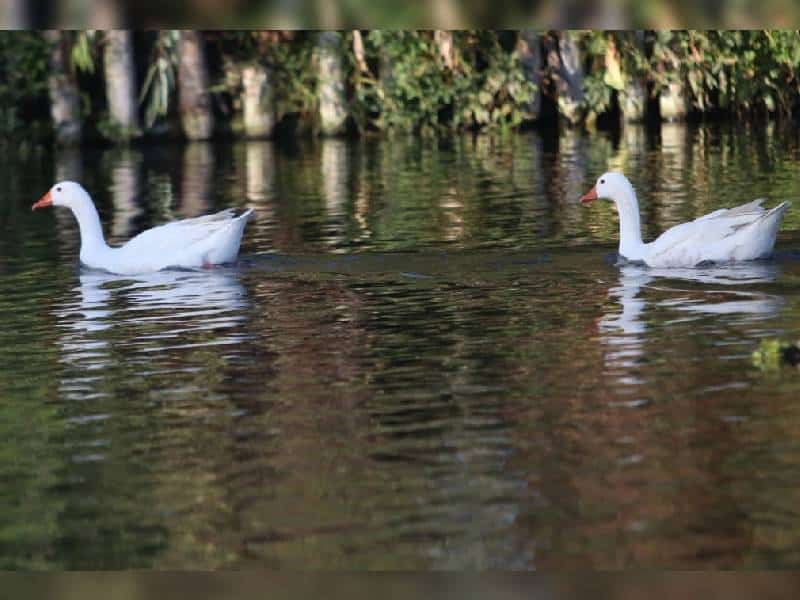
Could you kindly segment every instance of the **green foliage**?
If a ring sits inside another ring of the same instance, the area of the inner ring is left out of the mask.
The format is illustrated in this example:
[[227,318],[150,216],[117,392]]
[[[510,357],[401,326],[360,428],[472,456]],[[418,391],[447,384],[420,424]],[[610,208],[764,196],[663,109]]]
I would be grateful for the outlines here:
[[[517,127],[530,116],[526,109],[536,91],[536,86],[525,78],[516,50],[509,53],[502,48],[494,31],[466,35],[465,45],[471,54],[470,59],[455,100],[457,108],[454,115],[453,124],[457,127]],[[483,61],[485,66],[481,67]]]
[[[800,101],[800,34],[796,31],[702,31],[691,30],[687,31],[660,31],[648,33],[646,46],[629,46],[620,54],[628,58],[623,70],[629,73],[638,72],[653,83],[653,91],[657,94],[665,85],[676,81],[684,83],[688,100],[695,110],[705,112],[718,109],[737,114],[758,110],[774,113],[791,114]],[[619,46],[629,43],[631,33],[615,32],[611,34],[599,34],[611,39]]]
[[95,72],[94,53],[95,30],[78,31],[72,46],[71,53],[72,64],[79,70],[92,74]]
[[313,40],[311,36],[302,35],[286,41],[271,43],[262,50],[263,59],[271,68],[271,76],[275,91],[274,100],[277,120],[288,114],[295,113],[306,119],[312,119],[318,103],[316,93],[316,78],[313,66]]
[[133,139],[142,135],[142,131],[137,127],[125,127],[121,125],[107,114],[97,120],[97,127],[99,132],[106,140],[110,140],[116,142],[128,142]]
[[800,35],[796,32],[785,31],[699,32],[691,31],[681,35],[681,48],[683,55],[690,57],[686,74],[694,105],[702,111],[714,105],[714,94],[719,96],[719,105],[739,113],[753,109],[761,109],[770,112],[790,113],[796,103],[800,89]]
[[368,60],[377,66],[378,75],[373,77],[372,73],[361,74],[354,79],[355,101],[361,105],[356,110],[360,127],[365,128],[371,124],[379,129],[430,130],[438,128],[440,108],[452,102],[454,74],[446,70],[437,57],[431,32],[389,31],[374,30],[368,33],[365,39],[365,49]]
[[643,36],[634,32],[616,32],[589,31],[580,33],[578,40],[586,58],[587,70],[584,82],[584,106],[588,121],[592,121],[611,108],[614,93],[622,92],[631,82],[632,77],[646,77],[649,69],[649,62],[644,50]]
[[[249,62],[257,61],[269,66],[275,113],[278,120],[290,114],[299,115],[302,123],[309,124],[313,122],[317,105],[313,34],[301,32],[245,31],[219,33],[215,38],[215,49],[221,55],[226,66],[220,80],[211,89],[216,92],[225,92],[236,98],[242,89],[238,67]],[[233,104],[238,106],[236,99]]]
[[796,358],[800,351],[797,344],[792,343],[777,339],[767,339],[762,341],[757,349],[751,354],[752,364],[763,371],[777,371],[784,365],[797,365]]
[[578,40],[584,50],[589,66],[584,82],[584,102],[588,121],[594,121],[599,115],[608,110],[611,104],[614,92],[622,89],[622,79],[615,77],[611,78],[607,77],[608,71],[605,64],[606,56],[613,41],[602,32],[587,32]]
[[[342,52],[346,67],[350,114],[360,130],[397,131],[430,133],[457,130],[502,130],[518,127],[532,116],[527,110],[536,93],[550,94],[551,85],[539,90],[527,79],[515,47],[519,34],[509,31],[453,31],[451,51],[443,53],[442,32],[373,30],[344,34]],[[589,124],[614,107],[615,96],[625,91],[635,77],[646,83],[655,95],[671,82],[682,82],[689,105],[698,113],[718,112],[738,116],[753,112],[785,116],[800,109],[800,34],[796,31],[686,31],[611,32],[595,31],[575,32],[583,67],[584,113]],[[228,94],[228,104],[235,112],[241,87],[237,68],[250,60],[268,64],[277,120],[292,114],[300,125],[313,128],[317,118],[317,66],[315,59],[316,32],[228,31],[204,34],[209,46],[210,65],[220,65],[211,93]],[[39,33],[9,32],[0,37],[0,134],[22,128],[21,112],[31,106],[46,107],[49,48]],[[154,44],[137,49],[150,55],[140,94],[147,128],[173,110],[177,77],[179,32],[163,31],[154,36]],[[96,76],[98,38],[93,30],[75,32],[69,58],[74,69]],[[557,79],[558,43],[542,46],[542,77],[545,84]],[[556,37],[560,32],[542,33],[544,39]]]
[[365,37],[365,51],[369,72],[360,71],[353,64],[354,114],[360,128],[374,127],[378,129],[431,132],[444,129],[518,126],[527,116],[526,108],[536,89],[525,79],[516,51],[508,52],[501,47],[497,32],[453,32],[452,64],[447,64],[432,32],[372,30]]
[[152,59],[141,88],[139,102],[145,106],[145,123],[148,128],[152,126],[158,117],[164,117],[168,114],[170,106],[170,99],[176,87],[176,77],[178,58],[179,31],[173,30],[160,31],[152,53]]
[[35,102],[47,94],[48,61],[48,44],[38,33],[23,31],[7,31],[0,35],[0,134],[10,134],[20,130],[26,125],[22,118],[21,109]]

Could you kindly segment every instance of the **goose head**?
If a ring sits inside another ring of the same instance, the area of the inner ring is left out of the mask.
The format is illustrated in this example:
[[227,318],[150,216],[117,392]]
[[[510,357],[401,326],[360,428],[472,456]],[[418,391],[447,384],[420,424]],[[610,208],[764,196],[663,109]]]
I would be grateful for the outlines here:
[[54,185],[45,195],[32,205],[32,210],[35,210],[51,206],[64,206],[74,210],[78,210],[86,206],[87,203],[91,204],[91,199],[85,189],[78,183],[71,181],[62,181]]
[[53,206],[62,206],[70,209],[78,222],[81,238],[81,260],[85,262],[86,257],[101,251],[107,250],[103,235],[102,228],[99,216],[90,196],[80,184],[70,181],[58,182],[32,206],[32,210]]
[[586,204],[599,199],[603,199],[613,201],[618,204],[623,201],[635,196],[632,185],[629,181],[623,174],[616,172],[606,172],[597,179],[596,183],[591,190],[581,197],[581,203]]

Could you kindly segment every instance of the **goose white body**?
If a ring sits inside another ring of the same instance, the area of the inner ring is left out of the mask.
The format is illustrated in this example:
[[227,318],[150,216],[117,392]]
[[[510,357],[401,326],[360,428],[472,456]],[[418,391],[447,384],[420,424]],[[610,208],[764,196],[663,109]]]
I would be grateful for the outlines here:
[[663,268],[678,267],[693,267],[706,262],[724,263],[754,260],[771,256],[780,224],[789,203],[785,202],[769,210],[762,208],[763,198],[731,209],[720,209],[689,222],[677,225],[667,230],[652,242],[644,243],[641,237],[639,209],[635,191],[630,183],[622,174],[610,172],[601,176],[592,190],[580,199],[583,204],[600,198],[609,199],[615,203],[620,219],[620,236],[619,253],[624,259],[642,262],[651,267]]
[[79,225],[81,239],[80,262],[89,267],[123,275],[130,275],[157,271],[169,268],[198,268],[233,262],[237,257],[244,228],[253,210],[249,210],[236,217],[232,208],[215,214],[172,222],[144,231],[119,247],[111,247],[106,244],[98,214],[90,197],[83,187],[74,182],[62,182],[57,184],[33,206],[33,210],[47,206],[65,206],[71,209]]

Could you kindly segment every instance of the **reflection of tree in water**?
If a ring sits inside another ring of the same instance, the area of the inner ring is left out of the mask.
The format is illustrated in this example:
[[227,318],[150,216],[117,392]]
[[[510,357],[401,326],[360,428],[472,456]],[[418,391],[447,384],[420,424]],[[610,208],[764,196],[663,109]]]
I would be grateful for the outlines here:
[[37,308],[45,306],[60,283],[63,273],[39,269],[0,269],[0,364],[0,439],[4,440],[0,453],[0,502],[3,508],[0,523],[0,569],[52,569],[52,536],[59,519],[58,485],[63,469],[63,456],[52,449],[65,435],[67,429],[54,398],[52,351],[42,345],[42,338],[50,338],[52,324],[46,312]]
[[489,298],[480,287],[366,279],[347,283],[333,275],[284,278],[260,273],[257,267],[247,279],[249,294],[263,310],[250,325],[261,340],[267,340],[275,356],[270,390],[280,407],[271,411],[270,427],[280,432],[267,469],[239,468],[230,483],[231,524],[228,531],[240,531],[242,547],[238,561],[255,560],[262,564],[332,565],[344,560],[342,545],[350,546],[348,563],[376,567],[401,564],[453,566],[468,565],[527,564],[518,539],[511,536],[516,510],[514,498],[523,481],[505,468],[510,447],[496,373],[504,368],[503,356],[484,343],[508,319],[507,308],[494,306],[498,298]]
[[[502,295],[488,295],[479,283],[428,281],[425,277],[351,284],[346,292],[330,281],[278,282],[256,278],[272,312],[263,317],[283,348],[277,362],[285,367],[281,398],[299,398],[281,421],[295,428],[277,462],[284,465],[282,487],[292,481],[294,471],[316,470],[315,484],[331,498],[313,524],[301,518],[318,499],[306,497],[304,506],[290,506],[286,497],[253,499],[245,519],[253,556],[292,563],[304,557],[303,539],[316,539],[321,565],[338,557],[333,529],[353,543],[354,561],[383,537],[388,565],[405,556],[406,564],[547,566],[585,560],[597,565],[657,564],[659,551],[679,562],[681,553],[710,543],[711,536],[726,549],[718,564],[737,564],[732,548],[742,548],[742,526],[729,535],[717,530],[726,519],[741,523],[743,514],[721,486],[715,460],[694,449],[671,463],[663,451],[676,447],[670,433],[652,429],[653,418],[678,423],[694,423],[693,406],[655,407],[655,397],[648,403],[625,402],[624,387],[640,385],[603,366],[602,338],[576,347],[575,336],[595,328],[595,299],[604,292],[592,277],[556,279],[544,273]],[[635,323],[644,308],[623,306],[641,293],[631,288],[629,294],[610,293],[623,304],[622,320],[605,319],[600,335],[614,337],[617,324],[629,335],[647,335],[645,322]],[[735,300],[712,297],[708,311],[742,310],[742,295]],[[343,396],[331,389],[331,374],[342,372],[348,387]],[[752,296],[752,310],[769,310],[781,304]],[[636,273],[624,272],[620,289],[637,285]],[[321,416],[307,435],[306,411],[315,411]],[[700,424],[692,434],[701,442],[713,434]],[[669,536],[702,530],[682,543],[673,543]],[[380,536],[377,541],[364,530],[364,514]],[[562,299],[570,294],[581,299],[581,305],[566,307]],[[602,542],[615,543],[626,540],[611,557]],[[275,305],[306,306],[301,316]],[[274,524],[257,533],[257,522]],[[692,312],[700,310],[698,302],[688,302]],[[338,468],[349,474],[337,481]],[[328,452],[335,460],[317,460]],[[679,385],[666,392],[680,395]],[[339,350],[333,361],[331,344]],[[655,539],[646,527],[656,527]]]
[[[726,315],[756,319],[773,318],[782,308],[782,298],[748,290],[747,286],[773,281],[776,275],[772,265],[717,270],[661,272],[634,267],[623,267],[607,295],[615,301],[598,322],[597,332],[589,341],[598,347],[584,350],[594,356],[583,366],[582,385],[572,391],[572,398],[553,398],[564,410],[559,428],[549,424],[544,434],[549,437],[559,430],[567,432],[557,453],[557,442],[543,459],[542,471],[562,474],[543,487],[553,508],[562,507],[563,514],[543,532],[539,565],[589,564],[601,568],[627,566],[694,565],[701,555],[704,563],[724,567],[744,564],[752,545],[753,519],[730,486],[730,453],[737,450],[736,430],[721,423],[713,407],[727,403],[724,384],[731,385],[730,374],[714,369],[710,372],[694,359],[710,352],[700,334],[694,337],[676,332],[681,327],[702,329],[704,320],[718,327]],[[671,327],[664,329],[669,317],[658,312],[680,315]]]
[[513,527],[518,507],[513,499],[522,483],[516,474],[504,470],[510,447],[502,404],[495,399],[501,390],[496,373],[506,365],[503,355],[484,343],[507,318],[506,308],[492,304],[480,287],[399,281],[360,290],[364,303],[364,325],[380,343],[374,349],[377,365],[371,382],[376,393],[362,407],[372,422],[376,437],[370,456],[380,465],[386,485],[391,485],[391,493],[382,493],[375,517],[393,532],[397,544],[412,548],[435,565],[446,567],[512,565],[523,566],[529,558],[519,551],[518,541],[507,534]]
[[273,142],[252,140],[245,143],[243,149],[244,155],[243,192],[249,207],[255,209],[258,218],[248,223],[248,234],[243,241],[244,246],[243,252],[247,249],[249,244],[261,249],[275,247],[275,232],[278,227],[275,203],[277,203],[275,149]]
[[[364,435],[356,407],[366,394],[365,375],[358,358],[366,342],[358,317],[360,301],[334,278],[324,280],[276,277],[256,269],[247,281],[249,295],[261,309],[248,325],[271,355],[273,368],[266,395],[275,406],[263,421],[263,432],[270,432],[271,441],[255,454],[252,441],[245,438],[235,443],[236,465],[222,483],[230,510],[230,528],[213,533],[234,555],[230,558],[236,565],[251,561],[263,564],[308,566],[338,564],[342,559],[342,540],[365,532],[364,514],[354,513],[353,504],[362,492],[360,474],[364,464],[361,441]],[[241,424],[255,435],[263,435],[251,418]],[[313,544],[315,550],[309,555],[309,544]]]
[[327,243],[335,249],[346,244],[348,237],[347,225],[348,217],[351,212],[352,205],[349,151],[351,146],[342,140],[334,139],[326,139],[321,141],[320,159],[319,166],[321,178],[322,197],[324,202],[325,210],[324,222],[322,233]]
[[183,217],[192,217],[207,213],[210,207],[213,188],[212,184],[215,169],[214,150],[213,145],[208,142],[192,142],[185,145],[183,152],[183,164],[181,180],[181,195],[178,216]]
[[[693,155],[675,162],[638,129],[626,127],[618,144],[575,134],[563,138],[558,152],[540,135],[514,136],[510,143],[468,138],[432,144],[409,141],[345,144],[251,142],[209,153],[194,145],[105,155],[100,173],[87,172],[106,224],[120,239],[168,218],[248,203],[260,217],[247,227],[251,252],[280,251],[278,256],[247,257],[238,271],[174,275],[175,280],[106,279],[82,272],[80,288],[31,298],[53,309],[34,329],[51,332],[64,362],[31,359],[44,372],[56,365],[54,397],[65,418],[32,408],[16,421],[58,420],[51,432],[63,456],[53,457],[53,441],[37,443],[46,475],[28,488],[64,503],[43,519],[57,525],[57,558],[73,553],[73,566],[89,565],[98,548],[109,548],[104,566],[177,566],[308,565],[423,566],[566,566],[741,565],[759,518],[762,525],[779,505],[791,514],[792,493],[775,500],[764,490],[742,491],[757,464],[785,474],[790,457],[768,458],[772,433],[728,421],[719,416],[755,411],[744,374],[720,366],[726,360],[740,369],[747,343],[781,307],[781,297],[761,292],[772,276],[732,284],[604,266],[595,250],[539,262],[539,251],[461,252],[459,246],[585,244],[590,216],[569,197],[607,163],[640,173],[644,221],[660,231],[663,211],[652,195],[663,169],[674,171],[663,179],[676,187],[722,158],[710,139],[687,135],[679,150]],[[75,261],[77,233],[72,216],[60,210],[56,245],[63,266]],[[326,248],[413,249],[450,239],[454,252],[329,255]],[[748,146],[722,142],[731,169],[749,163]],[[80,178],[80,156],[62,152],[59,172]],[[613,215],[592,232],[600,240],[612,240]],[[74,276],[70,266],[46,275],[59,283]],[[776,396],[757,407],[781,415]],[[29,290],[21,279],[11,279],[6,291]],[[787,180],[786,165],[775,158],[779,181]],[[54,537],[32,532],[47,550]],[[428,274],[425,261],[439,261],[440,270]]]
[[[80,242],[78,227],[73,215],[68,210],[53,210],[57,226],[58,244],[60,253],[65,262],[69,261],[69,257],[76,256],[79,250]],[[58,148],[54,157],[55,163],[54,180],[59,181],[70,180],[79,182],[83,180],[83,163],[79,148]]]
[[112,201],[113,209],[111,216],[111,224],[107,240],[109,244],[116,245],[124,243],[136,232],[136,220],[142,214],[141,197],[141,175],[140,171],[143,158],[141,153],[128,148],[121,148],[104,154],[103,161],[107,165],[105,169],[111,179],[109,189]]

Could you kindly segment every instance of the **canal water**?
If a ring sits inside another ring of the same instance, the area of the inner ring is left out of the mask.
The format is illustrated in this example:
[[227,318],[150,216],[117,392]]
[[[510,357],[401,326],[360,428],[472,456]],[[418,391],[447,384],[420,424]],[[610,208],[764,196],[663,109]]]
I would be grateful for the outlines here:
[[[777,362],[765,365],[752,357],[765,340],[800,340],[800,134],[774,126],[696,127],[665,125],[655,130],[629,127],[616,134],[574,132],[425,140],[415,138],[176,145],[70,151],[23,144],[0,148],[0,569],[234,569],[250,567],[306,569],[472,569],[763,568],[800,566],[800,369]],[[795,201],[785,218],[773,260],[735,266],[667,270],[615,265],[618,220],[609,202],[582,207],[577,201],[603,171],[623,170],[638,189],[645,240],[682,221],[759,197]],[[154,225],[227,207],[254,209],[238,264],[206,271],[177,271],[126,278],[79,268],[77,226],[68,210],[30,211],[31,204],[58,179],[79,179],[94,197],[109,241],[117,244]]]

